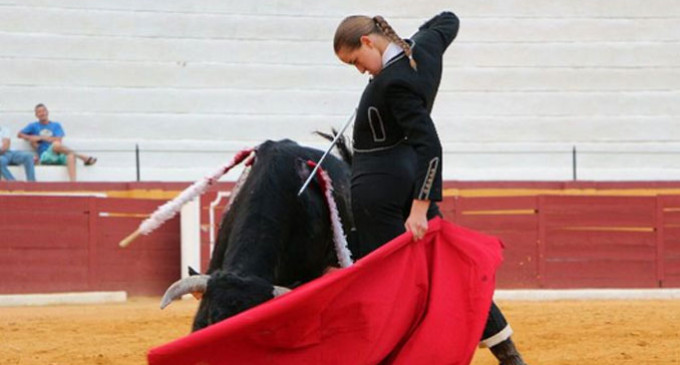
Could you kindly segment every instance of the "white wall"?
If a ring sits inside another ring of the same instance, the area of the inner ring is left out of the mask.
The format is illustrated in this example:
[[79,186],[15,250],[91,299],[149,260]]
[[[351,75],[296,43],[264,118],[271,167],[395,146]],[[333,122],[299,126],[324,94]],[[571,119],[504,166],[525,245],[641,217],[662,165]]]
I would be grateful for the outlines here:
[[[105,174],[106,168],[129,164],[115,146],[141,145],[147,171],[147,179],[178,180],[194,179],[213,169],[219,161],[228,161],[235,150],[268,139],[288,138],[321,146],[325,144],[309,132],[343,124],[357,103],[367,77],[339,63],[332,52],[332,38],[336,25],[346,14],[383,14],[405,38],[425,20],[442,9],[451,9],[461,17],[460,35],[446,54],[445,73],[433,114],[445,149],[445,179],[559,180],[572,178],[571,147],[578,148],[578,178],[605,180],[680,180],[680,2],[669,0],[452,1],[266,0],[251,1],[195,0],[150,1],[0,0],[0,122],[16,131],[33,118],[32,107],[40,101],[48,105],[53,120],[61,121],[67,132],[66,142],[101,157],[92,179],[117,179],[117,175]],[[168,153],[173,147],[190,153]]]

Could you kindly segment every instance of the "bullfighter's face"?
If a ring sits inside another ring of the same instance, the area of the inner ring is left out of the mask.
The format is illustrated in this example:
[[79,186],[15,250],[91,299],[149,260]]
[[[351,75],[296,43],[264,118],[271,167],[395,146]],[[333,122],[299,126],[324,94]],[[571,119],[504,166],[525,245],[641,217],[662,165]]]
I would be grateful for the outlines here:
[[344,47],[337,52],[337,57],[344,63],[355,66],[358,71],[363,74],[363,73],[367,72],[373,76],[378,75],[382,69],[382,54],[383,50],[379,47],[380,43],[374,35],[361,36],[361,45],[359,48],[351,49]]

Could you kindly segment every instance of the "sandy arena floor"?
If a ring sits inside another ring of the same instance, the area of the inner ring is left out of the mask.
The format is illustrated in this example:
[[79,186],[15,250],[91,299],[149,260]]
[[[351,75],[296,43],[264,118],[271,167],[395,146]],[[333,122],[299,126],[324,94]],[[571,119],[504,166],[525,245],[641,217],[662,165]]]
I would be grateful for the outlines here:
[[[49,365],[112,364],[121,365],[146,363],[146,353],[149,348],[187,334],[197,302],[191,301],[176,302],[164,311],[158,309],[159,298],[134,298],[122,304],[0,308],[0,364],[32,364]],[[553,365],[568,364],[628,364],[633,365],[662,364],[667,365],[680,364],[680,301],[652,301],[514,302],[499,302],[516,331],[515,339],[530,365],[547,364]],[[480,349],[475,356],[474,365],[496,365],[487,349]]]

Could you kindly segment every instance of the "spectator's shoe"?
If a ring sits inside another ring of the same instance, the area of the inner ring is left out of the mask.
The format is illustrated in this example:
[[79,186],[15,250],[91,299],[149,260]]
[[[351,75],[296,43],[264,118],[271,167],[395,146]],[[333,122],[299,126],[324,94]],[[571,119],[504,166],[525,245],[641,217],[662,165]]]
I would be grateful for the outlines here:
[[522,358],[511,339],[512,338],[508,338],[508,339],[490,348],[491,351],[494,355],[500,362],[500,365],[527,365]]
[[93,165],[97,162],[97,158],[92,156],[90,156],[84,163],[84,165],[89,166]]
[[39,156],[35,155],[34,154],[33,159],[34,165],[38,165],[40,164],[40,160]]

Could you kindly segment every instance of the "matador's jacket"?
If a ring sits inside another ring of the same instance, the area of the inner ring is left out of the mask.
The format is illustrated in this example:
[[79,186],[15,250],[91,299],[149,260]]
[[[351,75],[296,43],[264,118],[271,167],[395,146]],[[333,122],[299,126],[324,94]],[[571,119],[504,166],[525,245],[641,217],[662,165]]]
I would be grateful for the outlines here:
[[[356,256],[360,258],[375,250],[383,244],[404,232],[404,222],[409,213],[413,199],[430,200],[428,219],[440,214],[435,202],[442,199],[441,146],[430,114],[440,82],[442,71],[442,55],[457,35],[460,20],[452,13],[444,12],[427,21],[410,40],[417,66],[417,72],[411,68],[407,57],[402,53],[387,62],[381,71],[367,86],[360,101],[354,128],[354,157],[352,165],[352,207],[356,228]],[[498,307],[492,304],[482,338],[488,347],[506,339],[512,334],[512,330]]]
[[417,63],[417,71],[411,68],[408,58],[403,52],[387,62],[380,73],[372,79],[365,89],[358,107],[353,136],[353,145],[355,153],[366,154],[392,149],[402,144],[411,145],[417,154],[417,160],[415,186],[412,199],[442,201],[442,151],[440,142],[430,114],[440,83],[442,72],[442,58],[445,51],[457,35],[459,24],[458,18],[452,12],[443,12],[428,21],[407,41],[411,44],[414,58]]

